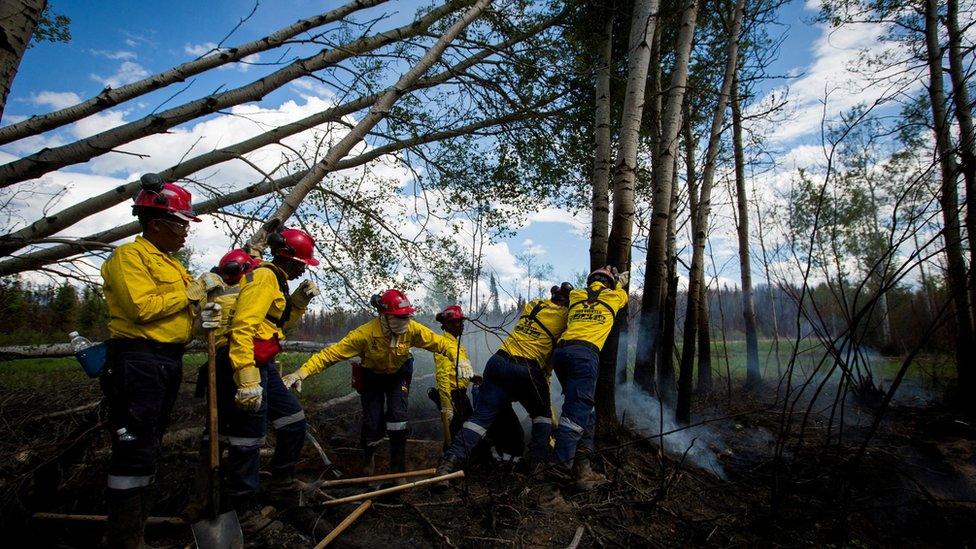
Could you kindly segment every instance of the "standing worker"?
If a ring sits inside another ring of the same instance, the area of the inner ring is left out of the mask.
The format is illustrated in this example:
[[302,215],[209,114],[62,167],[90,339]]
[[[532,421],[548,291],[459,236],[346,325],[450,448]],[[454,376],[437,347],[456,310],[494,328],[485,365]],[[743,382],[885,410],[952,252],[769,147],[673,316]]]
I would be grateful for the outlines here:
[[360,365],[353,365],[353,386],[361,395],[362,415],[361,444],[364,451],[363,474],[369,477],[375,473],[375,450],[387,433],[390,440],[390,472],[404,472],[406,465],[407,416],[413,367],[411,348],[422,348],[436,354],[444,355],[453,364],[456,359],[456,347],[427,327],[411,319],[415,309],[402,291],[391,289],[371,297],[371,303],[379,313],[378,317],[356,328],[336,343],[320,351],[294,372],[283,379],[285,385],[300,390],[302,380],[311,375],[319,373],[335,363],[355,357],[361,357]]
[[626,285],[629,278],[628,271],[617,275],[609,266],[592,271],[588,276],[586,289],[575,289],[570,293],[569,313],[566,330],[562,335],[553,354],[553,367],[564,393],[564,400],[555,437],[554,468],[558,477],[568,478],[572,472],[577,488],[588,490],[606,481],[604,476],[593,471],[587,455],[576,456],[578,445],[587,452],[593,451],[595,421],[594,396],[601,350],[609,334],[617,313],[628,302],[628,293],[621,287]]
[[[118,246],[101,267],[104,292],[110,318],[106,370],[100,381],[108,405],[112,447],[107,480],[108,523],[107,540],[110,547],[134,548],[143,546],[143,532],[151,501],[149,490],[159,457],[162,439],[181,385],[184,347],[190,340],[194,317],[193,304],[205,301],[208,291],[220,285],[220,278],[212,273],[205,273],[195,281],[173,254],[184,247],[191,221],[199,222],[192,209],[190,193],[178,185],[166,183],[156,174],[147,174],[141,177],[142,189],[135,198],[133,213],[138,219],[143,233],[132,242]],[[220,310],[209,305],[201,314],[204,328],[219,323]]]
[[456,362],[450,360],[447,355],[434,354],[435,374],[435,386],[428,391],[428,397],[435,402],[447,425],[451,436],[455,436],[472,412],[471,403],[467,394],[467,388],[474,375],[466,350],[460,340],[463,329],[464,315],[460,305],[449,305],[435,315],[435,321],[439,322],[443,331],[442,337],[455,349]]
[[520,402],[532,419],[530,454],[533,466],[537,467],[546,461],[552,424],[551,420],[549,378],[549,358],[559,337],[566,328],[567,305],[572,285],[566,282],[551,288],[551,299],[538,299],[527,302],[512,332],[486,364],[484,379],[472,418],[463,424],[463,429],[443,456],[437,470],[438,476],[461,469],[470,458],[475,447],[493,425],[499,412],[514,401]]
[[264,444],[269,420],[276,433],[276,447],[270,464],[271,476],[270,494],[277,505],[294,506],[298,501],[293,475],[305,442],[307,425],[304,412],[296,397],[285,388],[273,358],[281,351],[280,342],[288,329],[295,325],[319,290],[311,280],[304,280],[294,292],[289,293],[288,281],[301,277],[308,267],[320,264],[313,256],[314,242],[310,235],[300,229],[286,228],[269,234],[267,242],[273,257],[272,262],[264,262],[244,276],[227,338],[219,342],[216,356],[219,433],[220,441],[229,446],[224,478],[224,488],[234,509],[244,515],[254,510],[259,489],[260,449]]

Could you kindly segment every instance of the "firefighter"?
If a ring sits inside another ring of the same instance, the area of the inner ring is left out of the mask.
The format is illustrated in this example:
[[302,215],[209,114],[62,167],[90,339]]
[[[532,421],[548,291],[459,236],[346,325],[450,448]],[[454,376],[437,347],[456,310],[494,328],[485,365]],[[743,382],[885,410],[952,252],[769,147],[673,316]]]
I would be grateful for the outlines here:
[[549,439],[552,427],[550,405],[549,376],[550,371],[549,358],[559,337],[566,328],[567,306],[572,285],[566,282],[551,288],[551,298],[528,301],[511,334],[487,362],[474,413],[443,456],[437,470],[437,474],[446,474],[463,468],[478,443],[489,431],[501,410],[515,401],[522,403],[532,420],[532,430],[530,446],[530,459],[534,468],[546,461],[549,448]]
[[[191,222],[199,222],[192,209],[191,194],[176,184],[165,182],[156,174],[146,174],[141,178],[142,188],[136,197],[133,212],[143,229],[133,242],[118,246],[101,267],[105,295],[110,319],[106,372],[100,379],[108,407],[112,447],[107,480],[108,525],[107,540],[110,547],[142,547],[143,531],[151,500],[149,492],[160,451],[161,441],[182,382],[182,359],[185,345],[190,341],[196,307],[220,281],[219,276],[206,272],[195,281],[173,254],[184,247]],[[203,327],[212,327],[214,319],[219,322],[219,310],[210,307],[202,311]]]
[[[553,453],[554,471],[561,480],[572,474],[578,488],[588,490],[606,481],[604,476],[593,471],[585,452],[593,451],[595,422],[594,399],[600,352],[609,334],[617,313],[629,300],[625,289],[629,276],[628,271],[617,275],[610,266],[594,270],[587,276],[587,288],[575,289],[570,293],[567,326],[560,338],[552,357],[553,368],[565,394],[555,438],[555,445]],[[577,446],[585,451],[577,457]]]
[[228,452],[223,486],[232,506],[245,517],[254,511],[259,488],[260,449],[264,445],[269,421],[276,433],[275,451],[270,463],[271,477],[269,492],[275,504],[289,506],[298,503],[293,474],[304,445],[307,425],[304,412],[296,397],[285,388],[274,359],[281,350],[280,342],[288,329],[295,325],[319,290],[311,280],[303,280],[293,292],[289,292],[288,281],[301,277],[309,266],[315,267],[320,263],[313,256],[314,242],[310,235],[299,229],[285,228],[268,235],[268,245],[274,260],[261,263],[243,278],[227,337],[218,343],[216,360],[219,437]]
[[451,364],[456,363],[456,343],[452,344],[426,327],[412,319],[415,309],[402,291],[391,289],[371,297],[370,303],[378,311],[378,317],[356,328],[336,343],[320,351],[294,372],[284,377],[285,386],[300,389],[302,380],[311,375],[319,373],[335,363],[359,356],[362,362],[353,364],[353,385],[360,394],[363,411],[361,435],[361,445],[364,451],[363,472],[367,477],[375,473],[375,450],[387,434],[390,440],[390,468],[392,472],[405,472],[408,404],[413,367],[411,348],[422,348],[436,354],[444,355]]
[[221,277],[225,285],[230,286],[235,286],[239,284],[242,278],[256,268],[261,265],[261,259],[252,257],[245,249],[237,248],[226,253],[219,261],[217,266],[211,270]]
[[471,415],[472,409],[467,390],[474,375],[466,350],[460,340],[463,329],[464,315],[460,305],[449,305],[435,315],[435,321],[439,322],[443,331],[442,337],[455,348],[455,355],[457,362],[453,362],[446,355],[434,354],[436,388],[432,387],[428,392],[428,396],[446,418],[452,436],[456,435],[464,421]]

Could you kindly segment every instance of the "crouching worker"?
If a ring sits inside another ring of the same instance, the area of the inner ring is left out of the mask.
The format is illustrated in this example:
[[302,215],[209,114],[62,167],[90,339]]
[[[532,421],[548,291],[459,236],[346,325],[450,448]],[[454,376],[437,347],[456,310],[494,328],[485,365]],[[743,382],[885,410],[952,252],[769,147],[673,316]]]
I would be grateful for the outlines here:
[[218,342],[216,358],[218,419],[218,436],[228,452],[223,485],[229,502],[246,522],[246,515],[254,510],[259,489],[260,449],[264,444],[269,422],[276,432],[276,447],[270,463],[271,475],[270,496],[276,505],[286,507],[297,503],[298,499],[293,474],[303,448],[306,436],[305,414],[297,398],[285,388],[274,360],[281,348],[280,341],[284,339],[286,330],[293,326],[304,313],[310,301],[320,290],[309,280],[303,281],[294,292],[289,292],[288,281],[301,277],[309,266],[318,266],[318,261],[313,257],[314,241],[306,232],[296,229],[287,228],[268,235],[268,245],[274,260],[261,264],[243,277],[228,334]]
[[617,313],[628,302],[628,293],[621,287],[627,284],[628,272],[617,274],[609,267],[595,270],[587,276],[587,288],[573,290],[570,294],[567,326],[558,343],[552,359],[554,370],[563,389],[564,400],[555,437],[554,466],[557,478],[568,478],[571,472],[578,488],[588,490],[606,481],[605,477],[593,471],[586,453],[593,450],[595,421],[594,398],[600,352],[609,334]]
[[[428,396],[435,404],[442,415],[445,425],[449,426],[450,437],[456,436],[463,422],[471,415],[472,409],[467,390],[474,375],[466,350],[460,340],[463,329],[464,316],[461,307],[456,304],[446,307],[435,315],[435,321],[439,322],[443,331],[442,336],[448,344],[455,348],[455,361],[451,361],[446,355],[434,354],[436,388],[432,387],[428,392]],[[445,446],[449,439],[445,436]]]
[[532,419],[532,430],[530,446],[530,458],[535,468],[544,463],[548,454],[551,429],[549,378],[549,358],[556,342],[566,328],[567,302],[572,285],[564,283],[551,289],[551,298],[533,300],[527,303],[510,336],[502,343],[501,347],[487,362],[474,413],[444,455],[437,469],[437,475],[450,473],[462,468],[471,456],[476,446],[492,426],[500,412],[516,401],[522,404]]
[[363,475],[370,476],[375,473],[375,450],[387,434],[390,441],[390,472],[404,472],[406,467],[406,448],[409,393],[413,370],[412,347],[423,348],[435,354],[445,355],[452,364],[456,361],[456,346],[411,318],[416,310],[402,291],[391,289],[372,297],[371,302],[378,312],[378,317],[353,330],[338,342],[320,351],[297,370],[284,378],[285,385],[300,390],[301,381],[309,376],[323,371],[334,363],[360,356],[361,364],[353,366],[354,386],[361,396],[362,414],[361,442],[364,452]]
[[[108,523],[107,538],[110,547],[143,547],[143,527],[152,501],[149,491],[159,457],[162,439],[181,385],[184,347],[190,340],[196,307],[211,289],[220,285],[219,277],[207,272],[195,281],[173,254],[184,247],[191,221],[201,221],[193,214],[190,193],[178,185],[163,182],[155,173],[142,176],[142,189],[136,197],[133,212],[142,227],[142,234],[132,242],[118,246],[101,267],[104,291],[110,319],[106,371],[99,379],[108,405],[112,447],[107,480]],[[204,310],[206,325],[211,323],[215,309]]]

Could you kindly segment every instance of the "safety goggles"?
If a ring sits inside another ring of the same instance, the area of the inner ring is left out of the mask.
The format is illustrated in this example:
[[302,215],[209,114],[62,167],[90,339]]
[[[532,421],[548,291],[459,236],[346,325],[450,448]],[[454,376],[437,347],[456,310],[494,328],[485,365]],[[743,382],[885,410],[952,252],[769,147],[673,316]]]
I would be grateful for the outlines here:
[[162,223],[167,227],[175,234],[179,236],[186,236],[189,232],[189,223],[182,223],[174,220],[166,219],[158,219],[156,220]]

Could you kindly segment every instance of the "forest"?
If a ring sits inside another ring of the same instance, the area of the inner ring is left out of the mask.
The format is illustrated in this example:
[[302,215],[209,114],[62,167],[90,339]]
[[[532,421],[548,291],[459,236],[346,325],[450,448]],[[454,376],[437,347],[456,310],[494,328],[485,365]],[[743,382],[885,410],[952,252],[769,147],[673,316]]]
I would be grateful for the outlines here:
[[[99,51],[102,9],[173,25],[199,6],[175,2],[170,15],[109,3],[98,8],[66,0],[16,0],[0,5],[0,413],[0,531],[17,546],[89,547],[101,543],[114,509],[104,492],[118,441],[104,384],[86,377],[67,342],[75,331],[98,343],[118,338],[106,266],[132,237],[151,234],[134,205],[149,173],[189,190],[198,222],[168,259],[194,279],[216,267],[222,254],[237,247],[276,263],[283,225],[309,236],[317,264],[300,274],[316,288],[276,362],[284,383],[313,356],[385,313],[377,299],[394,288],[410,295],[412,319],[441,335],[446,305],[464,309],[462,343],[478,378],[505,348],[533,303],[555,297],[561,281],[585,290],[605,266],[625,297],[599,345],[592,405],[596,442],[586,461],[607,484],[546,498],[552,475],[496,458],[472,464],[444,490],[418,485],[390,497],[330,503],[363,490],[329,487],[334,477],[358,477],[367,400],[348,364],[345,358],[292,393],[307,421],[308,438],[294,467],[305,515],[265,506],[243,530],[246,547],[397,546],[970,546],[976,543],[976,235],[976,148],[972,92],[976,41],[976,5],[970,0],[360,0],[317,7],[304,3],[218,2],[214,25],[197,29],[204,46],[159,45],[160,33],[128,34],[116,52]],[[196,389],[216,360],[204,334],[187,346],[175,405],[160,443],[144,539],[155,546],[190,547],[197,532],[185,518],[209,405]],[[407,382],[406,471],[441,467],[452,438],[438,393],[437,352],[414,348]],[[558,365],[549,382],[555,447],[571,395]],[[50,91],[50,76],[85,60],[92,80]],[[376,470],[397,470],[389,405]],[[259,451],[264,469],[273,468],[285,439],[280,431]],[[526,449],[539,417],[516,403]],[[129,67],[125,77],[103,79],[95,58]]]

